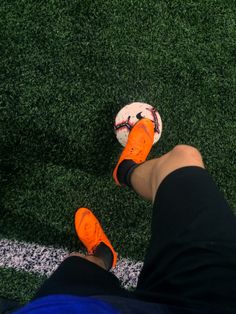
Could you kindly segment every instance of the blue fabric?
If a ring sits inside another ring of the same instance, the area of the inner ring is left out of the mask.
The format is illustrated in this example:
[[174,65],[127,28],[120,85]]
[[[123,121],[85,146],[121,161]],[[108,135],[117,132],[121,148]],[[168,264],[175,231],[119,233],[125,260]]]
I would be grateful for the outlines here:
[[217,312],[204,309],[193,309],[162,304],[147,302],[135,299],[116,296],[105,296],[83,297],[64,295],[49,295],[51,296],[44,297],[34,300],[16,312],[14,314],[55,314],[53,313],[62,314],[73,314],[78,313],[83,314],[87,313],[119,314],[117,313],[129,314],[133,313],[138,314],[150,314],[154,313],[159,314],[218,314],[223,312]]
[[82,297],[78,297],[66,295],[52,295],[50,296],[41,298],[34,301],[28,304],[24,307],[14,313],[17,314],[52,314],[56,313],[58,314],[79,313],[83,314],[88,313],[93,313],[100,314],[98,313],[111,314],[116,314],[120,312],[114,309],[108,304],[102,301],[98,300],[94,298]]

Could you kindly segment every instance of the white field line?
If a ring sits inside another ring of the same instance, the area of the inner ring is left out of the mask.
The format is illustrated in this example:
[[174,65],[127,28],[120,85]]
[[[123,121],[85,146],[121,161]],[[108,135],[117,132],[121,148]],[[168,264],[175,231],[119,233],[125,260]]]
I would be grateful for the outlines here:
[[[51,246],[43,246],[38,244],[22,242],[14,240],[4,239],[0,239],[0,267],[11,268],[41,275],[45,275],[48,277],[58,266],[65,258],[69,253],[69,251],[65,249],[61,248],[55,248]],[[139,274],[143,264],[142,262],[138,262],[123,258],[119,258],[116,268],[112,271],[120,280],[123,286],[126,288],[136,287]]]

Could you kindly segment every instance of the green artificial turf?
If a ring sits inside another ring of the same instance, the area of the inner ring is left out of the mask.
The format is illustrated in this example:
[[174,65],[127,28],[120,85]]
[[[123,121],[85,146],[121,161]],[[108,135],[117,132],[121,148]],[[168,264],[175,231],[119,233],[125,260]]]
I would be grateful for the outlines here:
[[236,161],[235,154],[236,133],[235,116],[235,66],[236,36],[235,19],[236,7],[234,1],[158,1],[154,0],[74,1],[10,1],[2,0],[0,6],[0,41],[2,45],[0,63],[0,193],[1,211],[0,230],[5,237],[66,246],[72,249],[79,247],[73,228],[73,213],[78,206],[89,206],[99,218],[120,255],[138,259],[143,258],[150,234],[151,204],[144,201],[131,191],[118,189],[113,182],[111,175],[121,149],[113,133],[114,116],[122,106],[133,101],[142,101],[153,104],[160,112],[163,122],[163,133],[160,142],[153,149],[151,157],[159,156],[180,143],[194,145],[201,151],[206,165],[231,206],[236,211],[235,180]]
[[37,290],[46,278],[47,277],[39,276],[21,271],[17,271],[13,269],[6,269],[0,268],[0,296],[4,296],[6,298],[18,301],[21,304],[23,304],[30,300],[35,294]]

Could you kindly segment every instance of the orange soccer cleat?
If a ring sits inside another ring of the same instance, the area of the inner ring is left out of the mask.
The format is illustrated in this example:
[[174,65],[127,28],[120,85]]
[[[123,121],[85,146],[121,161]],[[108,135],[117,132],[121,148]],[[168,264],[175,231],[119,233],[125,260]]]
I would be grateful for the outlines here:
[[117,177],[117,173],[119,165],[125,160],[132,160],[136,163],[139,164],[145,161],[152,147],[154,140],[154,123],[150,119],[144,118],[139,121],[135,125],[130,131],[127,143],[123,151],[113,172],[113,177],[117,185],[121,185]]
[[117,254],[114,249],[109,240],[105,234],[99,222],[93,213],[87,208],[80,208],[76,211],[75,216],[75,228],[77,235],[82,243],[86,247],[88,254],[94,254],[99,244],[103,243],[111,250],[113,257],[112,267],[113,269],[116,265],[117,259]]

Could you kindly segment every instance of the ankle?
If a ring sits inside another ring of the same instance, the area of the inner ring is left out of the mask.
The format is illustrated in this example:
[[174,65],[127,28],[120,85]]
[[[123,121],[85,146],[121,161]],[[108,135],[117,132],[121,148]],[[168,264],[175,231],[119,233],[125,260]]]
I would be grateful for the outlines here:
[[75,256],[85,259],[89,261],[106,270],[107,270],[104,260],[102,258],[92,255],[85,255],[77,252],[73,252],[71,253],[70,253],[68,257]]
[[108,270],[103,259],[99,257],[97,257],[93,255],[89,255],[85,256],[85,258],[86,259],[91,262],[104,269],[104,270]]
[[123,185],[130,187],[132,187],[131,182],[131,176],[133,172],[133,170],[139,165],[132,160],[128,159],[127,160],[123,160],[119,166],[117,172],[117,178],[120,184]]
[[105,266],[106,271],[107,270],[110,270],[112,267],[113,262],[114,258],[113,252],[112,251],[109,246],[108,247],[105,243],[101,242],[96,248],[93,253],[94,256],[102,260]]

